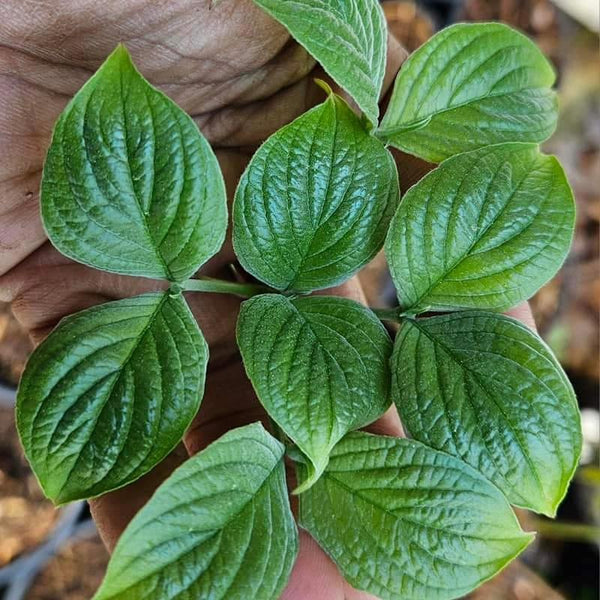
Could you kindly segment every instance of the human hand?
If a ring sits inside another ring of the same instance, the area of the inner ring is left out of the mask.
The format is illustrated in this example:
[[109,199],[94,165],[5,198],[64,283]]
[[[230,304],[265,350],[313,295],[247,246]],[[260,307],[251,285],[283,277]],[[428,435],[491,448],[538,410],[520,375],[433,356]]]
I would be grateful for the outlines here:
[[[306,53],[289,38],[288,34],[248,0],[230,0],[211,10],[208,1],[200,3],[187,0],[160,4],[146,0],[100,3],[72,0],[53,7],[45,3],[8,0],[0,6],[0,149],[0,190],[3,200],[0,209],[0,297],[12,301],[16,315],[37,342],[42,339],[63,316],[101,302],[133,295],[162,286],[159,282],[112,275],[70,261],[53,249],[46,239],[39,218],[37,189],[53,123],[66,103],[120,40],[125,42],[143,74],[192,115],[217,152],[230,198],[252,152],[266,137],[322,99],[322,92],[311,82],[318,68]],[[196,294],[189,300],[210,346],[211,358],[202,410],[186,436],[183,445],[144,479],[90,503],[103,539],[111,549],[124,527],[157,486],[177,465],[231,428],[266,417],[244,373],[235,342],[235,323],[240,301],[230,297]],[[350,589],[331,562],[305,532],[301,533],[300,556],[283,599],[366,600],[372,596]],[[227,277],[227,266],[236,260],[229,244],[201,270],[204,275]],[[402,429],[393,410],[375,425],[378,432],[398,436]],[[390,44],[387,87],[405,55],[401,47]],[[331,292],[364,301],[360,282],[356,279]],[[410,181],[418,167],[415,162],[399,162],[402,181]]]

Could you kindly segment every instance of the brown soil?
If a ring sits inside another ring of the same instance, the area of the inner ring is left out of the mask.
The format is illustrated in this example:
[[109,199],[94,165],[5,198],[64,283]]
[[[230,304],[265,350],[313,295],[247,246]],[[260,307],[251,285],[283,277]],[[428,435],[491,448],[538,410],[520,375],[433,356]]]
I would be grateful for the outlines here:
[[16,385],[24,368],[28,356],[31,351],[32,345],[28,337],[23,331],[18,323],[13,317],[8,304],[4,303],[0,303],[0,380]]
[[27,596],[27,600],[87,600],[91,598],[100,584],[108,562],[108,554],[98,536],[94,534],[93,538],[74,541],[64,546],[37,577]]
[[0,567],[8,563],[21,554],[36,547],[50,533],[58,515],[57,511],[50,502],[45,499],[23,455],[14,424],[14,415],[12,409],[0,409]]

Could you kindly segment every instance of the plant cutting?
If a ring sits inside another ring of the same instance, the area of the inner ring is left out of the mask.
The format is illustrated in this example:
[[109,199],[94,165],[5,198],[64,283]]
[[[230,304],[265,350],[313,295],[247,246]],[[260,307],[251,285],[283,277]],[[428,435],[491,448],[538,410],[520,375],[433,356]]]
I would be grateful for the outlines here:
[[[156,280],[156,291],[88,309],[65,318],[31,356],[18,391],[17,422],[24,449],[45,494],[57,504],[96,497],[136,481],[164,459],[181,440],[201,406],[209,350],[183,293],[231,293],[245,298],[237,322],[237,340],[247,375],[271,420],[268,432],[259,422],[232,430],[177,468],[130,523],[117,544],[96,599],[177,598],[278,599],[286,585],[298,551],[297,523],[314,537],[351,585],[383,599],[451,599],[466,594],[494,575],[526,548],[534,535],[521,530],[511,505],[554,516],[577,465],[582,440],[576,399],[564,372],[542,339],[503,312],[529,298],[558,271],[570,248],[574,223],[574,199],[560,164],[537,146],[555,129],[557,112],[553,70],[536,46],[520,33],[500,24],[456,25],[439,33],[411,56],[399,71],[386,113],[380,118],[378,106],[386,60],[386,28],[376,1],[255,0],[320,62],[331,81],[321,83],[325,100],[273,134],[258,148],[239,181],[231,211],[233,247],[248,280],[242,283],[194,276],[224,243],[228,220],[225,186],[216,156],[190,117],[141,76],[124,46],[118,46],[66,107],[57,122],[45,164],[41,188],[41,216],[51,243],[65,256],[99,270]],[[398,295],[398,308],[377,311],[347,298],[312,293],[339,285],[360,271],[383,247]],[[389,146],[439,164],[400,199],[398,173]],[[361,433],[394,403],[411,440]],[[297,482],[287,488],[284,459],[293,462]],[[290,509],[289,493],[298,497],[297,520]],[[333,93],[334,83],[348,95]]]

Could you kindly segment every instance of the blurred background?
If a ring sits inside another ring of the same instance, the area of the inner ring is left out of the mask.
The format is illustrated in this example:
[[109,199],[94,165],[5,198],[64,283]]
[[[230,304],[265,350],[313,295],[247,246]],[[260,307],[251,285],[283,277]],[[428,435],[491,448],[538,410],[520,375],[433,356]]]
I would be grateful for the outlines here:
[[[439,29],[456,21],[502,21],[520,29],[532,37],[557,68],[561,111],[558,131],[544,146],[545,152],[557,155],[564,165],[576,197],[578,216],[574,246],[563,270],[531,300],[539,331],[558,356],[576,390],[582,412],[585,444],[580,468],[555,522],[522,511],[518,512],[525,528],[539,531],[538,539],[519,560],[469,598],[473,600],[599,600],[600,497],[599,332],[600,310],[600,105],[599,0],[385,0],[383,6],[392,31],[409,50],[415,50]],[[0,600],[89,600],[101,581],[108,558],[83,503],[56,510],[43,497],[21,451],[14,425],[14,390],[32,346],[12,316],[8,306],[0,303]],[[393,290],[381,261],[376,260],[366,273],[372,303],[382,305],[393,301]]]

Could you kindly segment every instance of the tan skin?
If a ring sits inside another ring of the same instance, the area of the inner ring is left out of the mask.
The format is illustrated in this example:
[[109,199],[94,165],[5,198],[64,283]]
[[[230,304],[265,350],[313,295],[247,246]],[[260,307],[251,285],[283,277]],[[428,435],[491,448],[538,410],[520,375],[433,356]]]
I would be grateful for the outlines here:
[[[64,106],[120,40],[126,44],[141,72],[191,114],[215,149],[224,174],[230,200],[240,175],[257,145],[277,129],[323,99],[323,93],[312,81],[323,74],[306,52],[294,43],[283,29],[253,5],[252,0],[225,0],[211,9],[208,0],[68,0],[56,3],[40,0],[4,0],[0,5],[0,300],[12,302],[13,311],[36,343],[42,340],[63,316],[102,302],[122,298],[160,287],[159,282],[103,273],[63,258],[46,240],[39,216],[38,191],[40,176],[53,125]],[[231,428],[266,418],[246,377],[235,345],[234,328],[240,301],[231,295],[187,294],[209,344],[211,355],[202,409],[179,448],[149,474],[129,486],[90,502],[99,531],[110,551],[123,529],[159,484],[177,465]],[[307,533],[301,531],[299,556],[283,600],[373,600],[374,596],[352,589]],[[228,240],[223,250],[199,271],[204,275],[227,278],[235,258]],[[428,170],[423,163],[396,153],[403,189]],[[388,88],[407,53],[392,39],[388,48],[388,69],[384,89]],[[369,429],[383,434],[402,435],[401,423],[393,409]],[[330,292],[365,302],[360,280],[356,278]],[[512,313],[533,326],[528,306],[523,306]]]

